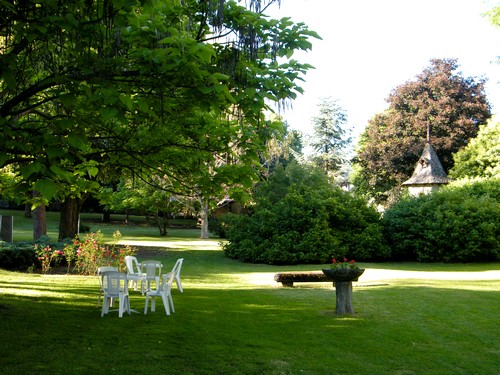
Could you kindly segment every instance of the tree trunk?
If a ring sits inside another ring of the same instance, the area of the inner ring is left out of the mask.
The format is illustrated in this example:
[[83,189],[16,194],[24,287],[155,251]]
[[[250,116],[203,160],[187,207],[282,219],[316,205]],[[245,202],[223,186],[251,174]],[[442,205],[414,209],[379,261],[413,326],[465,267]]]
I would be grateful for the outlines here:
[[[33,210],[33,239],[36,240],[43,236],[47,234],[46,210],[46,206],[42,203]],[[27,208],[32,206],[27,204],[25,206],[25,217],[31,217],[31,210]],[[35,200],[40,197],[40,193],[37,191],[33,191],[32,195]],[[29,210],[30,214],[29,216],[26,216]]]
[[208,239],[209,237],[208,222],[208,204],[206,201],[202,199],[201,202],[201,208],[199,214],[201,230],[201,233],[200,238],[203,239]]
[[59,241],[68,238],[73,238],[78,235],[79,231],[79,217],[82,205],[83,205],[84,199],[80,198],[75,198],[67,197],[61,205],[60,223],[59,236]]
[[33,217],[32,216],[31,209],[31,204],[27,203],[25,205],[24,213],[24,217],[29,218]]
[[105,210],[102,215],[102,222],[105,223],[110,223],[111,221],[111,213],[109,211]]
[[160,234],[161,237],[166,236],[167,236],[167,226],[162,218],[157,211],[153,214],[151,214],[148,216],[147,217],[146,215],[147,221],[150,216],[153,219],[149,219],[154,221],[159,230]]
[[36,207],[33,211],[33,239],[36,240],[43,236],[47,234],[46,208],[46,206],[43,204]]
[[164,212],[163,213],[163,231],[165,236],[167,236],[167,230],[169,222],[169,220],[168,213]]
[[350,314],[354,315],[354,310],[352,304],[352,282],[335,282],[336,298],[336,314],[339,315]]

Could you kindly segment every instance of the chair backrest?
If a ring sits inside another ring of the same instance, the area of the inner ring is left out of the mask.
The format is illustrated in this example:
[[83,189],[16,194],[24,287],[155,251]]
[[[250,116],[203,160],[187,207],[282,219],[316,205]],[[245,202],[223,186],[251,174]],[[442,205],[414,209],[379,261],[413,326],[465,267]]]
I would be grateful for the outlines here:
[[115,267],[111,266],[102,266],[97,269],[97,275],[100,275],[105,272],[113,271],[117,271],[119,270]]
[[179,276],[180,274],[183,263],[184,258],[179,258],[176,262],[173,268],[172,269],[172,273],[174,273],[174,275]]
[[139,275],[141,273],[138,260],[137,259],[135,256],[125,256],[125,261],[128,275],[129,274]]
[[162,279],[159,287],[158,292],[163,293],[169,293],[172,287],[173,282],[174,278],[174,274],[164,274],[162,277]]
[[160,276],[162,266],[161,261],[155,260],[146,260],[141,263],[141,268],[142,272],[144,272],[146,276],[146,280],[150,280],[155,279],[155,278]]
[[125,294],[128,294],[128,284],[126,274],[121,272],[115,271],[108,271],[103,274],[107,286],[105,290],[106,295],[118,298],[121,291]]
[[116,267],[108,266],[102,266],[97,269],[97,273],[99,280],[101,288],[107,288],[107,283],[105,278],[104,275],[107,272],[118,272],[118,270]]

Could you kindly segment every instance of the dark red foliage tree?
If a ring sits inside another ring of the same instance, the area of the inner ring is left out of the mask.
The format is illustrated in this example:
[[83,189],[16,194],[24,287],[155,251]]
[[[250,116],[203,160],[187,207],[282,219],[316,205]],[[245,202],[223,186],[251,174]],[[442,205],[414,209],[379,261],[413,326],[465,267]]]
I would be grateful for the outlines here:
[[462,76],[462,72],[457,72],[458,66],[456,59],[433,59],[428,67],[412,81],[407,82],[395,88],[387,99],[389,107],[385,112],[375,115],[369,122],[360,139],[356,161],[357,167],[354,183],[358,190],[375,198],[380,202],[386,200],[390,192],[411,176],[415,164],[420,156],[430,131],[430,140],[439,157],[446,172],[453,166],[453,154],[465,146],[477,134],[479,125],[486,123],[491,116],[490,106],[484,91],[485,80]]

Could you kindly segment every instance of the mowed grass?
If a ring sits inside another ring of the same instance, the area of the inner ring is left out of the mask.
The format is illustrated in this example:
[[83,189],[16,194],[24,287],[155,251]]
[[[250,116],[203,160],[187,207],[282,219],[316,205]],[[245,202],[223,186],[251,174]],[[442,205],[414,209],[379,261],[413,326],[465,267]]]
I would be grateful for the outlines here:
[[[3,374],[87,374],[91,373],[144,374],[498,374],[500,366],[498,315],[500,308],[500,281],[491,274],[500,267],[498,263],[465,265],[399,263],[393,264],[362,264],[367,269],[352,291],[356,316],[335,316],[335,292],[330,283],[302,283],[293,288],[284,288],[273,280],[274,273],[291,270],[318,270],[325,265],[282,267],[243,263],[226,258],[218,247],[218,239],[203,241],[179,236],[141,253],[140,260],[148,258],[160,259],[168,270],[180,256],[185,259],[182,276],[185,291],[182,295],[174,286],[173,295],[176,312],[167,318],[160,302],[155,313],[143,314],[145,298],[138,292],[131,291],[131,306],[139,312],[120,319],[115,311],[101,318],[97,303],[98,279],[91,276],[26,274],[0,270],[0,367]],[[414,271],[395,278],[393,271]],[[423,272],[440,276],[420,279]],[[457,278],[455,272],[463,272],[463,279]],[[454,275],[454,279],[447,278],[445,274]]]

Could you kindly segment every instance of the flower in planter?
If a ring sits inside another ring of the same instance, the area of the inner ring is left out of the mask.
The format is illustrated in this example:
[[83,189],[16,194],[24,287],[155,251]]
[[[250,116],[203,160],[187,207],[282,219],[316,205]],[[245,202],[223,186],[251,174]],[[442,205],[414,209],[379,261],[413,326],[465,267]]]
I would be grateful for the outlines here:
[[364,273],[365,269],[360,268],[357,263],[353,260],[349,261],[346,257],[342,261],[338,261],[334,258],[332,261],[331,267],[328,269],[322,269],[323,273],[332,280],[336,282],[342,282],[357,281],[359,277]]
[[332,260],[331,269],[334,270],[346,270],[350,269],[352,270],[356,270],[360,269],[360,268],[354,260],[350,260],[350,261],[346,258],[343,259],[343,261],[337,261],[334,257]]

